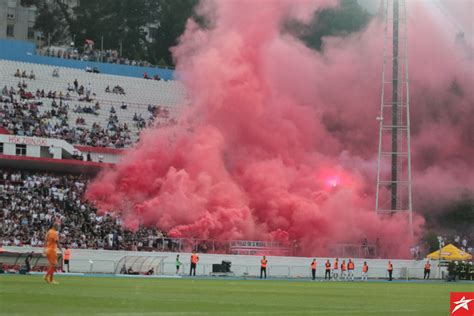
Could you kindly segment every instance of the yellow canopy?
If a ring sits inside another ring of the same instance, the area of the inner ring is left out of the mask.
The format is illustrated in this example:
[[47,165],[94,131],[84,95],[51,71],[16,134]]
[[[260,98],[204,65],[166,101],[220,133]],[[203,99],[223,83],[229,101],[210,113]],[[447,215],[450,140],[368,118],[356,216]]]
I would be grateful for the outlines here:
[[[470,260],[472,259],[472,255],[459,249],[453,245],[452,244],[448,244],[440,250],[431,253],[427,255],[428,260],[429,259],[436,260],[446,260],[459,261]],[[440,254],[441,251],[441,256]]]

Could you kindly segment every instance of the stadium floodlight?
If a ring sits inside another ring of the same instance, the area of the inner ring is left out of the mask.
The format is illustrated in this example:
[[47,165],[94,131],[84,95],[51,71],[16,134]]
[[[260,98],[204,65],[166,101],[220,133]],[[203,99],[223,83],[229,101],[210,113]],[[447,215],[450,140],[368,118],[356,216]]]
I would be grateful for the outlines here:
[[392,214],[398,212],[402,212],[408,215],[409,230],[412,234],[412,189],[410,135],[410,110],[409,93],[407,23],[406,0],[383,0],[383,12],[385,25],[384,42],[380,112],[377,118],[379,122],[379,134],[375,209],[378,214]]

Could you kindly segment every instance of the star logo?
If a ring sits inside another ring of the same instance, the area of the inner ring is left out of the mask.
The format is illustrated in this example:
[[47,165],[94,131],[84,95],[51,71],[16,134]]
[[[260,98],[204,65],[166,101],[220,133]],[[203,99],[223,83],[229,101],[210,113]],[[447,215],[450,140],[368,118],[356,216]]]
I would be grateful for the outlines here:
[[473,301],[474,301],[474,293],[472,292],[452,292],[451,295],[451,315],[458,316],[473,316],[474,314],[474,307],[470,308],[469,304]]

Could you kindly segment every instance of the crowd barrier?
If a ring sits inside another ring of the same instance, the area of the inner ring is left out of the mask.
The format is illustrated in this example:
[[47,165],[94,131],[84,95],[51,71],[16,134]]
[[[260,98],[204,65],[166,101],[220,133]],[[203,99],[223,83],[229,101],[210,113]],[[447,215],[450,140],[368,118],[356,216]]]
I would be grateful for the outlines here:
[[[176,259],[178,254],[174,252],[147,252],[81,249],[71,249],[70,272],[79,273],[104,274],[113,274],[120,270],[119,263],[121,259],[128,256],[136,258],[141,257],[160,260],[150,260],[146,262],[156,262],[156,266],[153,266],[155,274],[168,275],[176,275]],[[238,277],[247,277],[251,278],[260,276],[260,262],[261,256],[241,255],[206,254],[198,253],[200,259],[197,265],[196,275],[203,276],[213,275],[213,264],[220,264],[223,260],[231,262],[231,275]],[[307,278],[311,276],[310,264],[313,258],[276,256],[267,256],[268,261],[267,276],[278,278]],[[393,273],[393,278],[399,280],[423,279],[425,260],[392,260],[394,268]],[[374,259],[352,258],[355,265],[354,278],[360,280],[362,273],[362,265],[365,260],[369,266],[368,278],[373,279],[388,279],[387,265],[388,259]],[[446,267],[438,266],[438,261],[431,261],[432,267],[429,279],[441,279],[447,275]],[[190,253],[179,253],[179,259],[182,264],[179,271],[179,275],[189,275],[190,265]],[[319,279],[323,279],[325,274],[324,263],[328,259],[333,263],[335,258],[316,258],[318,265],[315,276]],[[20,247],[6,247],[18,251],[28,252],[29,251],[42,252],[42,248]],[[339,258],[341,260],[346,258]]]

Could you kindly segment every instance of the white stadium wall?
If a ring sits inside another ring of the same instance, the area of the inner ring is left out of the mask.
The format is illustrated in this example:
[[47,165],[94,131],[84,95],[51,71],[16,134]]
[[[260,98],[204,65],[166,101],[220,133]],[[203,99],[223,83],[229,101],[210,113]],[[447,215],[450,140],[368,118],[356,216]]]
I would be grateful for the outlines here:
[[25,157],[44,158],[63,159],[63,151],[69,153],[67,154],[72,155],[75,149],[72,145],[61,139],[47,138],[32,137],[0,134],[0,141],[3,145],[3,150],[2,154],[7,155],[17,156],[16,149],[18,145],[26,145],[26,152]]
[[[1,154],[11,156],[21,156],[37,158],[65,159],[65,156],[71,156],[75,153],[83,156],[85,161],[87,154],[90,154],[92,161],[96,162],[101,161],[105,163],[116,163],[120,160],[120,156],[124,151],[119,149],[81,146],[74,146],[62,139],[48,138],[34,137],[0,134],[0,143],[3,147]],[[26,146],[26,153],[22,155],[17,154],[17,145],[22,145]]]
[[[114,273],[121,258],[125,256],[141,256],[164,257],[162,265],[155,268],[156,274],[169,275],[175,275],[176,270],[175,261],[177,253],[171,252],[145,252],[75,249],[71,249],[70,272],[87,273]],[[229,255],[219,254],[198,254],[200,259],[196,271],[196,275],[208,276],[212,273],[212,264],[220,264],[223,260],[232,262],[231,270],[236,276],[245,277],[255,277],[260,275],[260,256]],[[290,278],[310,278],[310,264],[313,258],[297,257],[267,256],[268,262],[267,272],[269,277]],[[393,277],[397,279],[422,279],[426,260],[391,260],[394,266]],[[367,261],[369,268],[369,278],[387,278],[387,259],[361,259],[353,258],[355,265],[354,275],[356,279],[360,279],[363,262]],[[183,263],[180,274],[188,275],[190,266],[190,253],[179,253],[181,262]],[[329,259],[332,265],[335,258],[316,258],[317,262],[317,278],[324,278],[324,262]],[[447,273],[445,268],[439,268],[436,261],[432,261],[431,279],[439,278]],[[30,251],[43,252],[43,248],[21,247],[3,247],[8,251],[26,252]],[[350,258],[340,258],[339,263],[344,259],[346,260]]]

